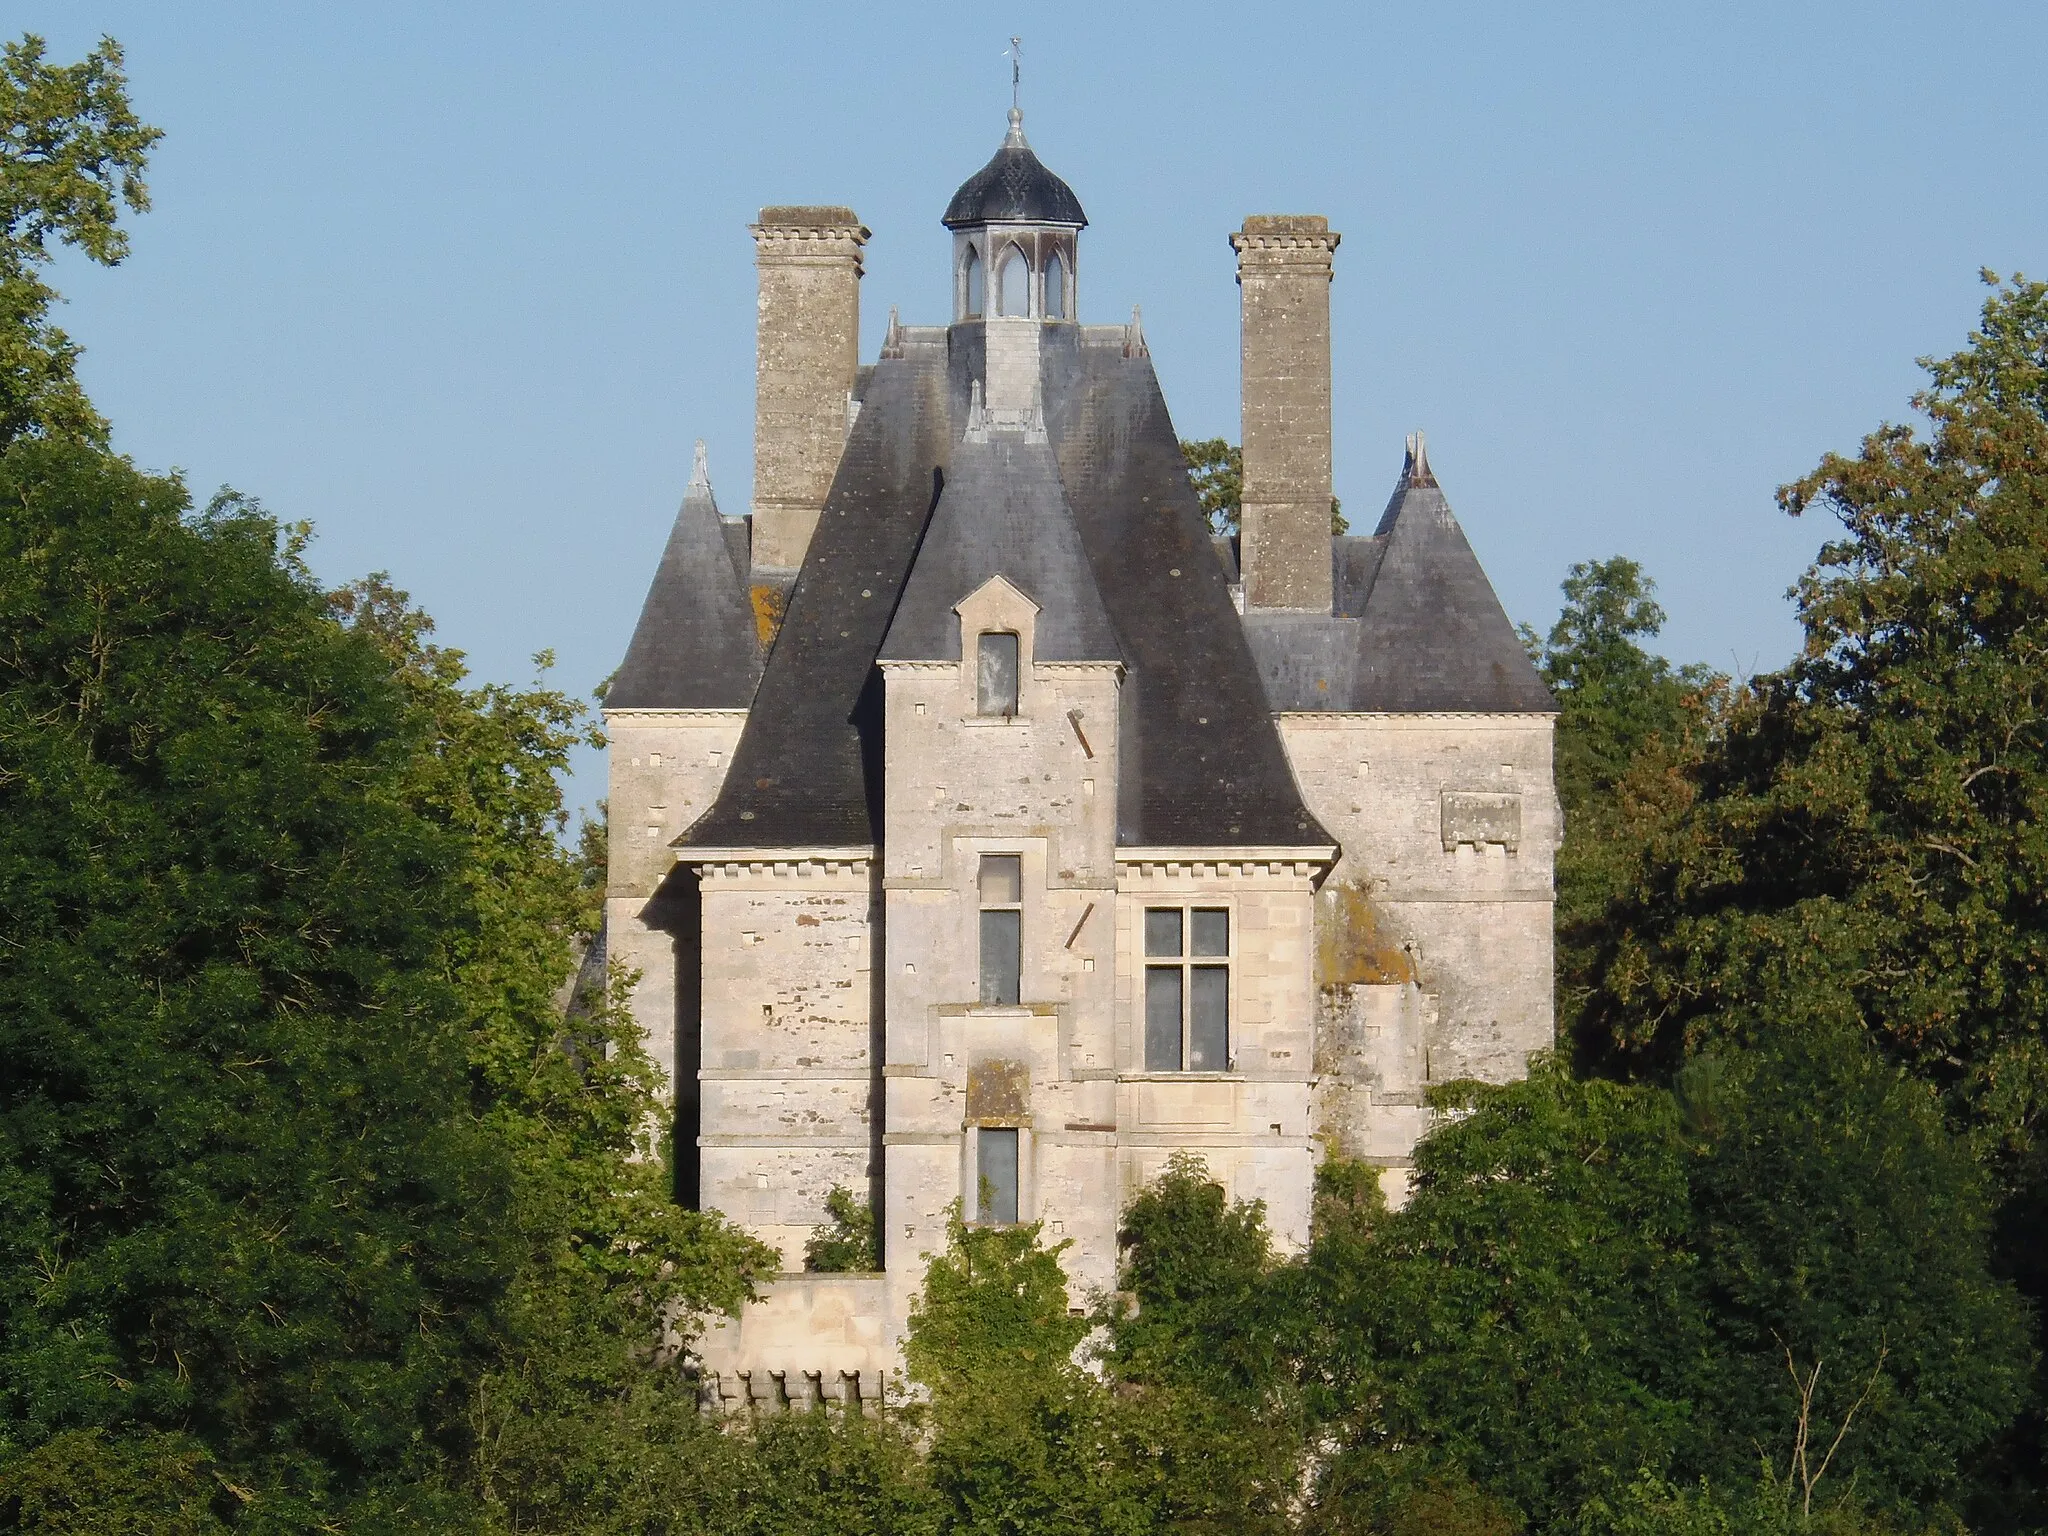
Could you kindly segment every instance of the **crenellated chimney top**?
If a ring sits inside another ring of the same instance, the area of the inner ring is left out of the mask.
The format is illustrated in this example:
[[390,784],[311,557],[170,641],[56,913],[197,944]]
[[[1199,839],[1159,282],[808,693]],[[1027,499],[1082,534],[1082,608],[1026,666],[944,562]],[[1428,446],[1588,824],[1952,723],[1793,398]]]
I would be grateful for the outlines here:
[[850,209],[842,206],[769,206],[750,229],[756,244],[759,283],[753,539],[755,565],[792,574],[801,564],[839,463],[849,425],[849,401],[858,366],[859,284],[863,247],[871,234]]
[[1241,421],[1243,461],[1240,547],[1247,608],[1332,612],[1331,505],[1331,363],[1329,295],[1337,236],[1322,215],[1250,215],[1230,240],[1237,255],[1241,299]]

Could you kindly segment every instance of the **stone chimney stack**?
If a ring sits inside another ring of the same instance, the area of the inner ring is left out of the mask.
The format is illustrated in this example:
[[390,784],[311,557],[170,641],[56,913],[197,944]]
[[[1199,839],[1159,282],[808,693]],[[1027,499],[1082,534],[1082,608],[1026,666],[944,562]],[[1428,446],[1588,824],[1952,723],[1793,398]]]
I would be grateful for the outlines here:
[[763,208],[750,230],[756,242],[758,275],[757,388],[752,544],[755,567],[791,571],[800,566],[841,458],[849,423],[849,402],[858,363],[859,282],[862,272],[862,248],[871,232],[845,207],[778,206]]
[[1243,463],[1240,549],[1247,608],[1332,612],[1331,500],[1331,352],[1329,294],[1337,236],[1322,216],[1250,215],[1230,240],[1237,255],[1241,291],[1241,420]]

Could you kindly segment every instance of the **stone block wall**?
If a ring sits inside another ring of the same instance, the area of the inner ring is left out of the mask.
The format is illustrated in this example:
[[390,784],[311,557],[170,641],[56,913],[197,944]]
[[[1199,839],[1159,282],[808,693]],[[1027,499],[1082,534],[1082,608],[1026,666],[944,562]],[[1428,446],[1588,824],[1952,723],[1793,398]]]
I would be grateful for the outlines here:
[[[1234,1199],[1263,1199],[1276,1245],[1285,1253],[1307,1244],[1316,1147],[1312,1097],[1315,998],[1310,970],[1314,937],[1313,883],[1322,866],[1273,851],[1123,849],[1118,854],[1116,1027],[1118,1038],[1118,1209],[1160,1174],[1174,1151],[1193,1151]],[[1223,908],[1231,914],[1229,1071],[1150,1073],[1143,1068],[1144,911],[1152,906]]]
[[825,1220],[825,1198],[836,1185],[867,1195],[875,1175],[879,1138],[872,965],[878,914],[870,857],[862,850],[724,852],[697,866],[701,907],[700,1199],[780,1250],[785,1270],[800,1270],[810,1230]]
[[1554,854],[1562,829],[1552,778],[1552,718],[1549,714],[1287,714],[1280,718],[1283,741],[1309,807],[1343,847],[1342,857],[1317,896],[1318,1120],[1325,1134],[1345,1150],[1398,1170],[1430,1121],[1423,1099],[1430,1085],[1469,1076],[1499,1083],[1522,1075],[1529,1054],[1554,1043],[1552,945]]
[[[1019,635],[1019,712],[1006,718],[978,714],[972,646],[948,661],[886,662],[885,891],[888,940],[884,1249],[899,1317],[923,1283],[922,1255],[943,1249],[949,1207],[973,1195],[978,1132],[986,1125],[1019,1131],[1019,1217],[1045,1220],[1050,1239],[1075,1238],[1075,1279],[1085,1285],[1113,1282],[1113,1266],[1078,1258],[1115,1251],[1114,1166],[1113,909],[1119,664],[1035,660],[1036,608],[1009,584],[996,579],[960,603],[962,631],[1005,630]],[[1020,1001],[1013,1007],[980,1003],[978,866],[984,854],[1017,854],[1022,872]]]
[[758,274],[755,460],[753,496],[753,559],[756,569],[792,571],[799,567],[838,466],[849,425],[849,401],[858,367],[860,254],[870,232],[844,207],[767,207],[753,227]]
[[1241,303],[1242,560],[1246,606],[1331,613],[1332,587],[1329,537],[1332,487],[1330,293],[1334,251],[1340,239],[1322,216],[1251,216],[1230,240],[1238,255]]
[[[696,989],[695,892],[686,878],[676,882],[672,841],[710,807],[722,783],[747,715],[745,710],[607,710],[603,716],[609,745],[607,801],[609,855],[606,897],[608,959],[638,974],[630,1004],[654,1060],[669,1077],[681,1112],[695,1102],[697,1058],[692,1011]],[[678,969],[679,944],[685,957]]]

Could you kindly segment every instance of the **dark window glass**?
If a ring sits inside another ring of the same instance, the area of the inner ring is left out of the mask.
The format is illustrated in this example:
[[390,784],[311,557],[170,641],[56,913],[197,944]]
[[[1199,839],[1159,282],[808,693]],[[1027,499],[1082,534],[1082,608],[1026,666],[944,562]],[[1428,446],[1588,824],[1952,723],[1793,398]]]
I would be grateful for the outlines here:
[[1192,944],[1190,954],[1199,957],[1227,957],[1229,953],[1229,913],[1227,909],[1195,909],[1191,914]]
[[1018,1221],[1019,1132],[1013,1128],[981,1128],[978,1133],[978,1179],[977,1208],[979,1221],[1012,1225]]
[[1149,967],[1146,972],[1145,1021],[1145,1070],[1155,1072],[1179,1071],[1182,1067],[1182,970],[1178,967]]
[[1228,1069],[1228,1013],[1229,973],[1226,967],[1198,966],[1191,969],[1189,1021],[1189,1070],[1223,1072]]
[[966,289],[965,314],[970,317],[979,317],[984,311],[985,305],[984,288],[984,269],[977,252],[970,245],[966,259]]
[[982,855],[979,865],[979,904],[984,907],[1015,905],[1021,902],[1021,857],[1017,855]]
[[1020,999],[1021,943],[1021,913],[1013,910],[985,910],[980,913],[980,1003],[988,1005],[1016,1005]]
[[1147,909],[1145,915],[1145,954],[1150,957],[1179,957],[1182,953],[1182,911],[1177,909]]
[[1064,289],[1065,277],[1063,262],[1058,254],[1054,253],[1048,260],[1043,277],[1044,301],[1044,316],[1051,319],[1063,319],[1066,313]]
[[978,640],[977,695],[978,712],[983,715],[1015,716],[1018,712],[1019,642],[1015,633],[983,633]]

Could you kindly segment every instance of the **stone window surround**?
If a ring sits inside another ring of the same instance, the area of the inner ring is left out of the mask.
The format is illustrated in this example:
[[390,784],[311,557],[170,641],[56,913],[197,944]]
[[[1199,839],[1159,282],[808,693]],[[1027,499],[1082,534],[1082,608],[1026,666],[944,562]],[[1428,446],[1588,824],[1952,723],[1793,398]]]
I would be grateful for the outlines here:
[[[988,1122],[988,1128],[1016,1130],[1018,1143],[1017,1210],[1019,1224],[1032,1221],[1037,1195],[1035,1171],[1035,1140],[1032,1126],[1022,1119],[1000,1123]],[[1008,1225],[981,1221],[978,1207],[979,1136],[983,1123],[968,1123],[961,1138],[960,1196],[963,1221],[970,1226]]]
[[[1332,845],[1300,847],[1187,848],[1125,847],[1117,849],[1116,901],[1120,918],[1115,965],[1133,967],[1130,1005],[1119,1001],[1116,1031],[1117,1076],[1120,1081],[1172,1083],[1261,1079],[1277,1076],[1290,1081],[1300,1074],[1240,1071],[1243,932],[1238,890],[1298,890],[1309,899],[1335,864],[1339,849]],[[1153,1072],[1144,1066],[1144,909],[1172,905],[1228,909],[1232,928],[1229,1003],[1232,1054],[1230,1070]],[[1130,937],[1130,954],[1123,952],[1125,934]],[[1313,912],[1304,914],[1312,932]]]
[[[1238,992],[1238,953],[1241,925],[1236,896],[1227,893],[1212,895],[1155,895],[1141,897],[1134,919],[1134,1035],[1136,1075],[1167,1080],[1191,1077],[1226,1077],[1236,1074],[1240,1014]],[[1225,974],[1225,1065],[1221,1068],[1154,1068],[1149,1065],[1149,993],[1152,970],[1175,969],[1181,973],[1180,1026],[1182,1061],[1188,1060],[1193,1044],[1193,969],[1222,969]],[[1193,916],[1197,911],[1223,911],[1228,925],[1226,951],[1218,957],[1194,953]],[[1148,938],[1149,914],[1155,910],[1181,913],[1181,947],[1178,956],[1152,955]]]
[[[1049,936],[1046,899],[1054,866],[1055,849],[1049,840],[1041,836],[993,833],[950,837],[942,843],[939,884],[954,891],[964,905],[967,921],[964,931],[975,947],[965,974],[973,985],[958,1002],[940,1001],[941,1012],[957,1012],[967,1016],[1030,1016],[1053,1006],[1050,998],[1053,991],[1043,948]],[[979,932],[981,860],[989,855],[1019,859],[1019,1001],[1014,1004],[983,1003],[979,999]]]
[[[1038,606],[1001,575],[993,576],[954,606],[959,620],[961,647],[957,668],[960,723],[973,728],[1003,728],[1022,724],[1041,714],[1054,702],[1051,689],[1036,674],[1033,658]],[[1014,715],[981,714],[979,696],[979,637],[984,634],[1015,634],[1017,641],[1017,701]]]

